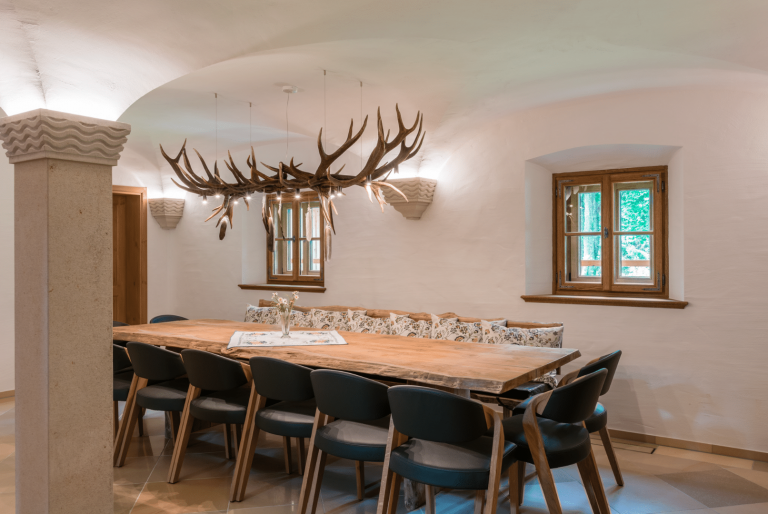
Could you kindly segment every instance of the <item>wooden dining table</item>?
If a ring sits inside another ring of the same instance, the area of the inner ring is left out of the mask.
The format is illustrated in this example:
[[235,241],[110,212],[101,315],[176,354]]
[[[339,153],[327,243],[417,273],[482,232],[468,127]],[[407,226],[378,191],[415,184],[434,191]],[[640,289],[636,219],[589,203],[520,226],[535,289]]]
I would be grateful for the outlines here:
[[[547,373],[579,357],[579,350],[571,348],[547,348],[512,345],[497,345],[339,331],[347,345],[333,345],[226,348],[235,331],[254,331],[279,330],[278,326],[210,319],[199,319],[166,323],[113,327],[113,340],[132,341],[173,348],[203,350],[241,360],[246,360],[254,356],[267,356],[310,367],[341,370],[448,390],[469,398],[470,391],[489,394],[499,394]],[[406,491],[406,504],[413,508],[419,506],[421,495],[412,484]],[[318,330],[310,328],[295,328],[291,330]]]

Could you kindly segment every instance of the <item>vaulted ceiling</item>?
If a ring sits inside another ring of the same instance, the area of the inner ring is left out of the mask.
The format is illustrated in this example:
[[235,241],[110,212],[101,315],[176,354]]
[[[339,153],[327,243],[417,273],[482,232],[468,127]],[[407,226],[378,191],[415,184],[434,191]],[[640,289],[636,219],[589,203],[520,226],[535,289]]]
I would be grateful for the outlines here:
[[[419,164],[443,162],[463,127],[504,113],[568,99],[632,89],[697,85],[768,87],[768,3],[763,0],[544,0],[540,1],[392,0],[386,2],[361,0],[188,1],[0,0],[0,107],[9,115],[40,107],[132,123],[131,146],[135,165],[161,169],[157,143],[179,144],[186,135],[212,138],[218,121],[220,148],[285,141],[287,99],[280,86],[291,83],[301,90],[291,98],[289,133],[310,140],[325,123],[331,145],[344,139],[350,118],[358,119],[361,108],[368,115],[381,105],[386,125],[394,123],[394,103],[399,103],[407,122],[422,110],[429,135]],[[220,94],[217,106],[212,93]]]

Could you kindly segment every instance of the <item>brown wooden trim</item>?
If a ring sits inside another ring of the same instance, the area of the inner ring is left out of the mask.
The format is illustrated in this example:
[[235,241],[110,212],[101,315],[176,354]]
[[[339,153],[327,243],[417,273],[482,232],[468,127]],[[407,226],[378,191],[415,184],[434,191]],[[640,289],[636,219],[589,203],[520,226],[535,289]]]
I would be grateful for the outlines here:
[[547,303],[570,304],[617,306],[661,308],[684,309],[689,302],[662,298],[637,298],[613,296],[598,296],[564,295],[560,294],[558,295],[522,295],[521,297],[525,302],[534,303]]
[[147,250],[147,222],[148,200],[146,187],[137,187],[112,185],[112,194],[131,195],[135,195],[140,196],[140,254],[140,323],[145,325],[148,321],[148,284],[147,271],[148,267]]
[[15,397],[15,390],[8,390],[10,391],[6,391],[0,392],[0,399],[9,398]]
[[682,449],[755,461],[768,462],[768,452],[764,452],[726,446],[704,443],[695,442],[681,439],[664,437],[613,429],[608,429],[610,436],[614,438]]
[[322,286],[314,286],[299,284],[239,284],[238,287],[244,290],[259,290],[280,292],[285,291],[291,291],[315,293],[324,293],[327,289]]

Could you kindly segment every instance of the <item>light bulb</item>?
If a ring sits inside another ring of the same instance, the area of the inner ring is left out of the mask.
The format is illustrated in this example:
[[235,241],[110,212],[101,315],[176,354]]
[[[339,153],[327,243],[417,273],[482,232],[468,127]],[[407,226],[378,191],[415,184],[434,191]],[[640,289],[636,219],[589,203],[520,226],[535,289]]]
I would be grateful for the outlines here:
[[215,198],[219,198],[222,196],[220,194],[216,194],[215,197]]
[[249,195],[244,198],[247,200],[251,200],[251,196]]
[[208,202],[206,197],[203,197],[202,203],[205,204],[209,203]]
[[237,205],[239,204],[239,200],[234,200],[234,204]]
[[296,189],[295,194],[295,198],[298,199],[302,196],[301,195],[300,189]]

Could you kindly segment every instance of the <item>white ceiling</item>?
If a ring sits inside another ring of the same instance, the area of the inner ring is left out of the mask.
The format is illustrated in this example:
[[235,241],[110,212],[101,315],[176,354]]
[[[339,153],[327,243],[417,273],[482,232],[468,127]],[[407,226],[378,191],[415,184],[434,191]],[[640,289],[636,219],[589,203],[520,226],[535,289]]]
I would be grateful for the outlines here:
[[[311,142],[324,122],[323,69],[327,69],[327,123],[330,145],[343,139],[351,116],[358,120],[360,109],[360,80],[363,84],[363,111],[371,115],[380,104],[388,127],[393,125],[394,104],[398,101],[408,124],[421,109],[429,136],[417,166],[440,167],[457,143],[456,135],[473,123],[517,110],[578,97],[639,88],[699,85],[768,87],[768,2],[761,0],[517,0],[417,0],[377,2],[364,0],[187,1],[0,0],[0,107],[9,115],[40,107],[129,122],[134,126],[124,164],[164,170],[157,152],[158,142],[175,151],[186,135],[210,142],[216,132],[213,92],[219,92],[219,151],[247,146],[249,139],[257,145],[284,145],[286,97],[279,88],[289,83],[303,90],[291,99],[290,131],[295,141]],[[374,135],[371,130],[364,144],[370,149]]]

